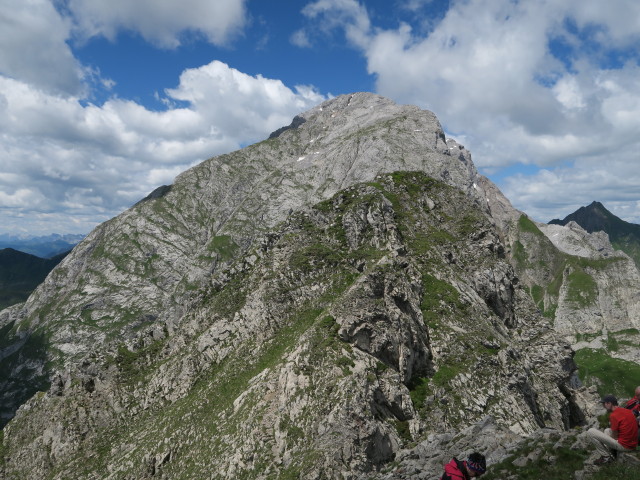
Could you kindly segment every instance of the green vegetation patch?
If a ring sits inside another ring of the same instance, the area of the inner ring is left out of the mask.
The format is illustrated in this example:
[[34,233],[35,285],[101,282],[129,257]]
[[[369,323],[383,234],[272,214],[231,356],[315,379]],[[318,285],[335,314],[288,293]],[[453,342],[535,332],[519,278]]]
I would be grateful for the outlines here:
[[406,442],[412,442],[412,437],[409,426],[409,422],[405,421],[395,420],[394,425],[399,436],[402,439]]
[[[611,340],[615,341],[615,346],[619,348],[619,346],[627,346],[637,348],[639,343],[640,343],[638,338],[637,338],[640,334],[640,330],[633,328],[613,332],[609,332],[607,337]],[[611,347],[607,345],[610,351]]]
[[339,251],[327,245],[319,243],[316,243],[300,249],[296,250],[291,256],[289,260],[289,264],[291,268],[295,269],[307,274],[313,272],[319,268],[333,266],[337,265],[340,261],[342,257]]
[[446,388],[451,381],[460,373],[466,370],[468,363],[462,362],[452,362],[441,365],[432,377],[423,377],[417,376],[412,378],[408,386],[410,397],[415,408],[420,411],[426,407],[425,402],[426,398],[430,395],[437,389]]
[[157,340],[146,347],[133,351],[129,350],[126,346],[120,345],[115,356],[106,360],[107,364],[111,363],[115,363],[121,373],[121,377],[124,382],[128,384],[133,384],[139,381],[144,381],[146,377],[146,373],[152,366],[158,362],[158,355],[166,343],[166,340]]
[[233,259],[239,248],[237,244],[233,240],[231,236],[227,235],[222,235],[218,236],[214,236],[209,243],[207,247],[210,252],[217,253],[223,261],[225,261]]
[[533,285],[530,289],[530,294],[534,301],[537,307],[542,311],[544,311],[544,298],[545,292],[544,288],[538,285]]
[[640,469],[635,465],[622,464],[617,462],[611,464],[605,465],[598,469],[594,474],[589,477],[590,480],[611,480],[615,479],[632,480],[640,480]]
[[609,332],[609,335],[621,336],[622,335],[629,335],[636,336],[640,335],[640,331],[638,329],[634,328],[629,328],[631,329],[625,329],[613,332]]
[[464,370],[464,365],[461,363],[447,363],[449,364],[442,365],[436,372],[432,378],[432,383],[437,386],[443,387],[447,385],[456,376]]
[[610,352],[617,352],[619,349],[619,343],[617,339],[612,335],[608,335],[606,340],[605,342],[606,350]]
[[421,303],[421,309],[424,321],[430,328],[435,329],[439,328],[440,324],[439,320],[444,316],[454,314],[458,312],[463,312],[467,309],[467,304],[461,301],[458,290],[450,284],[428,273],[424,273],[422,278],[423,286],[423,295]]
[[[560,446],[556,444],[559,439],[559,435],[552,435],[548,441],[534,440],[525,443],[513,453],[502,461],[489,467],[487,472],[482,478],[488,480],[496,480],[506,478],[516,478],[520,480],[574,480],[576,471],[584,469],[584,463],[590,453],[585,450],[574,450],[569,447],[575,439],[571,436],[566,438]],[[513,462],[524,457],[528,458],[527,462],[522,466],[515,465]]]
[[523,268],[525,267],[528,260],[526,250],[523,244],[517,239],[512,246],[512,254],[517,264]]
[[474,215],[468,213],[462,216],[457,223],[457,228],[460,235],[465,237],[477,231],[479,225],[481,221],[480,217],[476,211]]
[[411,380],[408,386],[410,397],[415,408],[418,410],[422,409],[424,406],[426,398],[431,392],[429,381],[430,383],[430,378],[426,377],[416,377]]
[[327,361],[331,361],[341,368],[345,375],[349,374],[351,368],[355,366],[354,361],[350,357],[343,354],[344,351],[351,352],[353,347],[348,343],[341,340],[338,334],[339,329],[339,325],[332,316],[327,315],[317,322],[315,328],[309,338],[309,364],[315,368]]
[[428,190],[436,188],[442,188],[443,184],[440,182],[428,176],[422,172],[399,171],[391,174],[391,177],[396,185],[401,185],[405,187],[410,196],[415,198],[417,196]]
[[291,418],[287,416],[283,416],[280,422],[279,426],[279,430],[287,432],[287,443],[291,446],[295,443],[305,438],[304,430],[298,426]]
[[576,269],[567,276],[567,300],[576,304],[581,307],[585,307],[594,303],[597,297],[598,291],[597,285],[593,277],[581,269]]
[[547,287],[547,292],[551,294],[552,296],[557,297],[559,296],[560,290],[563,283],[564,277],[564,262],[559,268],[558,268],[554,277]]
[[534,222],[529,219],[526,215],[521,215],[518,221],[518,227],[520,232],[526,233],[530,233],[542,238],[546,238],[545,236],[535,224]]
[[216,291],[211,292],[207,300],[213,312],[224,317],[229,317],[242,309],[246,302],[247,294],[246,275],[238,275],[231,280],[228,284]]
[[640,375],[640,367],[637,363],[611,357],[602,349],[597,350],[591,349],[581,349],[576,352],[574,359],[578,367],[578,376],[584,384],[589,386],[596,385],[599,395],[613,394],[622,398],[630,397],[637,386]]
[[408,243],[417,254],[424,254],[429,252],[435,248],[456,243],[457,238],[450,233],[444,230],[435,230],[435,229],[425,233],[417,232],[413,238],[409,239]]

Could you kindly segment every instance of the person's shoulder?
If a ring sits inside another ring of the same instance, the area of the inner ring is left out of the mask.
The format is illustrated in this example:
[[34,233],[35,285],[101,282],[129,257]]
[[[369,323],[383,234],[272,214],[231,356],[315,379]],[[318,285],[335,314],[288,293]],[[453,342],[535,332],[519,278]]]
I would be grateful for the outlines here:
[[627,418],[634,418],[635,420],[635,416],[631,410],[624,408],[618,408],[611,414],[620,419]]
[[639,400],[635,398],[632,398],[625,403],[625,407],[626,409],[635,410],[640,410],[640,400]]

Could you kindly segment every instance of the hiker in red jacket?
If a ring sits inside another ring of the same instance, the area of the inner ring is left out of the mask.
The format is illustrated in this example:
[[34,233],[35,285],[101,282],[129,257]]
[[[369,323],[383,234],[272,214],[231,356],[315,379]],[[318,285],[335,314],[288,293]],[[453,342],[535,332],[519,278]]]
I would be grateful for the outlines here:
[[634,451],[638,444],[638,424],[636,418],[630,410],[619,407],[617,398],[612,395],[606,395],[602,400],[603,407],[610,413],[610,428],[607,428],[604,433],[594,428],[589,429],[587,434],[591,439],[602,456],[593,463],[600,465],[611,462],[615,459],[614,455],[618,452],[625,452]]
[[475,452],[468,456],[467,461],[461,461],[454,457],[448,464],[443,467],[445,471],[440,480],[468,480],[471,478],[480,476],[486,472],[486,460],[483,454]]
[[[635,415],[639,428],[640,426],[640,385],[635,390],[635,395],[630,399],[625,404],[624,408],[629,410]],[[638,439],[640,442],[640,427],[639,430],[638,435]]]
[[640,417],[640,385],[635,390],[635,396],[630,399],[625,404],[624,408],[628,409],[632,411],[636,417]]

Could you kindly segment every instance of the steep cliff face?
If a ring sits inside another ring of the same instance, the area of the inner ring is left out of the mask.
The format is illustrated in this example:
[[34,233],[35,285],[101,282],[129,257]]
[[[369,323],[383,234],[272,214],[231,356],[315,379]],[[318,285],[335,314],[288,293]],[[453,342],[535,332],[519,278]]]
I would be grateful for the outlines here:
[[314,108],[264,142],[201,163],[126,212],[97,228],[55,269],[24,305],[1,311],[4,414],[8,417],[22,404],[14,419],[4,428],[4,478],[209,478],[360,478],[383,469],[414,442],[432,447],[423,464],[442,461],[456,444],[452,434],[489,416],[495,444],[546,426],[564,429],[584,421],[579,397],[572,388],[573,352],[539,313],[513,271],[503,243],[510,220],[518,215],[490,182],[477,174],[467,150],[445,137],[434,114],[366,93],[339,97]]
[[[52,273],[21,308],[0,313],[0,325],[9,329],[5,342],[9,352],[27,338],[48,343],[47,359],[24,352],[5,357],[1,367],[8,373],[3,407],[6,416],[34,391],[21,386],[39,379],[39,388],[44,389],[53,371],[77,363],[97,346],[123,339],[134,341],[140,330],[151,325],[170,325],[184,314],[193,294],[211,274],[252,247],[256,239],[295,211],[304,210],[354,183],[372,180],[379,173],[417,169],[475,196],[474,179],[478,176],[467,151],[452,141],[446,142],[440,125],[432,113],[410,106],[401,106],[373,94],[355,94],[336,98],[300,115],[296,127],[283,130],[278,136],[236,152],[211,159],[180,175],[172,186],[161,188],[128,211],[95,229]],[[32,363],[34,373],[26,375],[23,365]]]
[[[264,238],[252,254],[216,272],[194,296],[189,310],[164,333],[151,326],[140,338],[132,352],[122,345],[110,355],[95,354],[78,370],[57,379],[49,393],[32,398],[5,429],[7,477],[87,478],[96,471],[114,478],[137,478],[153,474],[176,478],[359,478],[390,463],[401,448],[430,435],[462,429],[491,415],[504,436],[529,433],[543,426],[567,429],[583,420],[569,384],[574,368],[571,350],[537,314],[528,296],[518,286],[497,235],[485,215],[462,193],[418,172],[380,175],[372,182],[351,186],[306,212],[293,215]],[[436,448],[434,462],[449,452]]]
[[554,327],[558,332],[568,335],[622,330],[639,327],[640,301],[640,274],[633,260],[624,253],[613,249],[606,234],[602,232],[589,233],[572,221],[567,226],[536,224],[522,214],[509,232],[509,241],[516,270],[540,309],[548,317],[554,319]]

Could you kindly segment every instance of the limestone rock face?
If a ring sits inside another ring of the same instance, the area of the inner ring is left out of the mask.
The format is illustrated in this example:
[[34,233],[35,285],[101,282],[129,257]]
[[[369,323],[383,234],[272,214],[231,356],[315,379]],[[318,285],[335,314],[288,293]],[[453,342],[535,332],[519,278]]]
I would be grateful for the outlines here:
[[572,221],[563,227],[563,226],[552,224],[538,224],[540,230],[549,238],[556,248],[562,252],[580,257],[595,258],[605,258],[614,255],[614,250],[609,241],[608,235],[604,232],[595,232],[590,234],[576,223]]
[[531,433],[542,427],[569,428],[585,421],[570,382],[575,371],[571,350],[536,312],[528,296],[519,287],[496,232],[486,216],[461,192],[418,172],[379,175],[371,182],[351,186],[305,212],[294,214],[262,240],[259,249],[214,273],[206,287],[199,291],[187,312],[163,331],[147,328],[132,351],[121,345],[109,355],[91,354],[75,371],[57,376],[48,393],[28,400],[5,429],[5,440],[12,453],[5,459],[8,475],[46,475],[54,468],[58,478],[84,478],[85,467],[111,478],[136,478],[161,474],[168,478],[202,478],[214,471],[214,478],[265,478],[287,474],[299,478],[364,478],[383,469],[413,442],[439,438],[433,446],[437,459],[448,451],[443,433],[468,428],[489,416],[497,432],[494,443]]
[[[524,284],[554,275],[554,270],[533,268],[514,246],[520,237],[552,247],[545,258],[560,259],[558,251],[540,232],[518,227],[521,217],[493,185],[477,173],[467,149],[445,137],[435,115],[411,106],[401,106],[376,95],[362,93],[337,97],[305,113],[264,142],[201,163],[120,215],[95,229],[47,278],[25,304],[0,312],[3,395],[3,414],[7,419],[18,410],[3,432],[2,478],[368,478],[381,473],[398,458],[439,459],[459,446],[455,433],[471,427],[491,433],[496,446],[544,428],[567,429],[585,422],[583,391],[577,389],[572,350],[539,312]],[[486,435],[465,444],[465,448],[487,448]],[[542,302],[558,302],[564,293],[548,290]]]
[[557,331],[570,334],[579,333],[591,333],[611,331],[615,332],[630,329],[640,329],[640,275],[634,262],[628,257],[623,254],[603,268],[594,268],[587,270],[592,280],[590,291],[582,292],[578,299],[572,289],[570,278],[575,271],[568,269],[563,272],[563,284],[560,290],[559,301],[554,324]]
[[[289,128],[275,137],[242,150],[210,159],[180,175],[171,187],[163,187],[119,216],[97,227],[49,276],[16,314],[0,316],[0,320],[11,332],[3,341],[12,349],[33,333],[44,332],[49,346],[45,358],[32,358],[41,390],[55,373],[78,363],[99,345],[109,345],[116,341],[135,342],[139,332],[154,325],[167,329],[185,313],[193,295],[214,272],[255,246],[255,241],[294,211],[304,210],[354,183],[372,181],[378,173],[420,170],[479,199],[474,181],[479,176],[466,150],[452,141],[447,142],[439,122],[433,114],[413,106],[402,106],[376,95],[359,93],[335,98],[301,115],[296,128]],[[23,357],[6,359],[4,369],[11,384],[23,384]],[[6,416],[34,391],[17,387],[10,396],[15,400],[6,406]],[[17,323],[10,319],[17,315],[23,320]]]
[[522,217],[516,222],[517,228],[511,228],[508,235],[514,252],[515,265],[523,282],[528,286],[541,310],[554,319],[554,327],[558,332],[568,335],[626,330],[640,327],[640,274],[634,261],[622,251],[613,249],[605,232],[588,233],[574,222],[569,222],[566,226],[538,224]]

